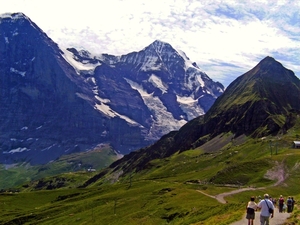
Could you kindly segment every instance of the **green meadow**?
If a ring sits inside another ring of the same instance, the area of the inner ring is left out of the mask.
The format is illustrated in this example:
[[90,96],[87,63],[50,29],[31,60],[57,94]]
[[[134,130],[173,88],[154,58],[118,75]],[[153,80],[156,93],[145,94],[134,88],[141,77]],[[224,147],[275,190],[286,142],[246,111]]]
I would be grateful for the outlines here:
[[[281,195],[294,197],[296,201],[300,199],[299,179],[300,175],[300,150],[292,147],[293,141],[299,137],[299,126],[296,126],[287,133],[278,137],[269,136],[263,139],[255,139],[244,137],[238,141],[227,142],[217,149],[210,148],[209,152],[203,148],[199,148],[178,153],[166,158],[152,160],[145,169],[125,174],[120,171],[106,168],[90,173],[85,170],[62,173],[58,175],[44,177],[26,182],[16,187],[20,192],[11,192],[7,191],[0,194],[0,224],[94,224],[117,225],[121,224],[140,225],[176,224],[185,225],[207,225],[216,224],[221,225],[230,224],[241,219],[245,212],[245,205],[251,195],[262,196],[265,192],[274,197]],[[248,187],[257,188],[225,197],[226,204],[220,203],[214,196],[222,193]],[[110,171],[85,188],[79,187],[88,179],[104,171]],[[299,224],[299,211],[297,207],[286,224]],[[52,186],[53,190],[46,190],[50,183],[54,183],[58,178],[66,181],[63,186]],[[218,136],[220,142],[228,135]]]

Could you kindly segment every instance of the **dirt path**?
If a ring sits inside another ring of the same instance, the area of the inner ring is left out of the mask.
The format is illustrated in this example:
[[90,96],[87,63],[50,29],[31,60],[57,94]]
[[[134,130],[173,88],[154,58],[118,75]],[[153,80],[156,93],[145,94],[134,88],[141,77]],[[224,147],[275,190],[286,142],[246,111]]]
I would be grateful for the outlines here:
[[[263,187],[261,188],[242,188],[228,192],[219,194],[215,196],[211,195],[208,194],[199,190],[196,190],[199,192],[207,196],[215,199],[221,203],[226,204],[227,202],[224,198],[224,197],[241,192],[251,190],[265,189]],[[290,215],[290,213],[279,213],[275,208],[274,217],[270,219],[270,224],[275,225],[282,225]],[[243,216],[243,219],[240,220],[231,224],[232,225],[248,225],[248,220],[244,217],[246,217],[246,212]],[[254,225],[260,225],[259,219],[260,215],[260,212],[256,212],[255,218]]]
[[[286,174],[282,165],[282,164],[277,163],[274,167],[274,168],[268,171],[264,176],[270,179],[277,180],[277,182],[273,185],[271,186],[276,186],[280,184],[285,180],[287,175]],[[222,193],[214,196],[206,193],[202,191],[198,190],[197,191],[207,196],[215,199],[221,203],[226,205],[227,201],[223,198],[227,196],[228,196],[245,191],[252,190],[258,190],[265,189],[265,187],[255,188],[254,188],[248,187],[250,188],[241,188],[228,192]],[[271,220],[270,218],[270,224],[275,225],[282,225],[290,215],[290,213],[280,213],[275,208],[274,216]],[[246,214],[245,213],[243,217],[244,218],[239,221],[233,223],[230,225],[247,225],[249,221],[245,218]],[[255,218],[254,225],[260,225],[259,216],[260,218],[260,213],[256,212]]]
[[[278,210],[275,210],[274,217],[270,219],[270,224],[273,225],[282,225],[290,215],[289,213],[279,213]],[[246,213],[243,217],[243,219],[234,223],[230,224],[233,225],[248,225],[248,220],[244,217],[246,217]],[[255,215],[254,225],[260,225],[260,219],[259,221],[260,216],[260,212],[256,212]]]
[[214,198],[221,203],[225,204],[226,203],[228,202],[224,199],[224,197],[229,196],[233,194],[239,193],[245,191],[252,190],[256,190],[263,189],[265,188],[254,188],[248,187],[250,188],[242,188],[238,189],[228,192],[223,193],[213,196],[199,190],[196,190],[199,192],[203,194],[212,198]]

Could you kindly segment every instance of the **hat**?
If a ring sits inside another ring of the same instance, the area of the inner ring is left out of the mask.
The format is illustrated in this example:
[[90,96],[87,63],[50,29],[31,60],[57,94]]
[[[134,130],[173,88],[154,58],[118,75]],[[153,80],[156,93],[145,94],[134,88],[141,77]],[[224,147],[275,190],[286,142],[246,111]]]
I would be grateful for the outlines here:
[[266,198],[269,198],[269,195],[268,194],[264,194],[265,199]]

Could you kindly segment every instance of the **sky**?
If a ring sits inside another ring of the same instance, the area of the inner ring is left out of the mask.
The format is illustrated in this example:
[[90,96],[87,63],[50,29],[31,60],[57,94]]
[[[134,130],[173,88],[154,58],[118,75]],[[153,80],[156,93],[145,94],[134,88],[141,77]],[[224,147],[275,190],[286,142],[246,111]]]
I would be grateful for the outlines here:
[[265,57],[270,56],[280,62],[287,68],[293,70],[296,75],[300,77],[300,1],[295,0],[179,0],[85,0],[0,0],[0,14],[7,13],[22,12],[27,16],[49,36],[61,48],[74,47],[79,50],[84,49],[95,55],[105,53],[116,55],[121,55],[141,50],[156,40],[164,41],[170,44],[176,49],[182,50],[193,61],[212,79],[221,83],[226,87],[235,79],[251,69]]

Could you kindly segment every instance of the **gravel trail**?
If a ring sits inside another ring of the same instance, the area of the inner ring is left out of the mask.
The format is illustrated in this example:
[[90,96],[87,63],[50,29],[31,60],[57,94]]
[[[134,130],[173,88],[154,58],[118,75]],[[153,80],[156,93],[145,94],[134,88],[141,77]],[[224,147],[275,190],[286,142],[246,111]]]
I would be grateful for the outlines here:
[[[279,163],[275,163],[277,164],[270,170],[264,176],[270,179],[277,180],[277,182],[273,185],[271,186],[277,186],[282,183],[283,183],[287,176],[285,172],[283,164]],[[259,190],[264,189],[267,187],[256,188],[248,187],[246,188],[241,188],[228,192],[222,193],[214,196],[206,193],[200,190],[196,190],[199,192],[205,195],[215,199],[221,203],[225,204],[228,202],[223,198],[227,196],[228,196],[245,191],[252,190]],[[270,225],[280,225],[284,224],[284,223],[290,215],[290,213],[279,213],[277,208],[276,210],[275,208],[274,217],[270,219]],[[246,213],[245,213],[242,220],[233,223],[230,225],[248,225],[248,220],[244,217],[246,217]],[[260,212],[256,212],[255,215],[254,225],[260,225]]]

